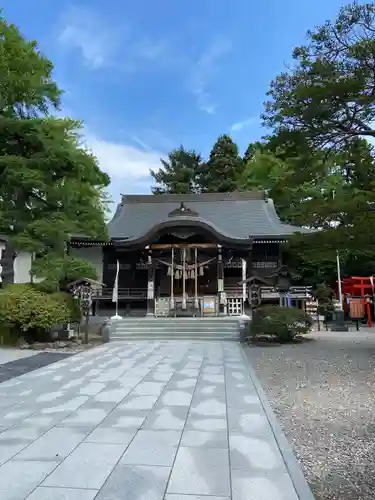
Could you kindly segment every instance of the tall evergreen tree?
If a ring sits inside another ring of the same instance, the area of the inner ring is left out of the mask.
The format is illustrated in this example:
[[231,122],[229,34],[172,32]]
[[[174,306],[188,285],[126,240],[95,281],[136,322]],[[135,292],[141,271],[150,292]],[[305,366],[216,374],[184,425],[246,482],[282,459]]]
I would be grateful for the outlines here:
[[52,79],[53,64],[38,52],[35,42],[26,41],[15,26],[9,24],[0,16],[0,232],[8,235],[17,249],[25,249],[38,255],[32,271],[46,278],[56,286],[65,278],[74,279],[96,273],[85,261],[69,257],[66,252],[66,244],[71,234],[84,234],[95,237],[106,238],[102,190],[109,184],[109,177],[100,170],[96,160],[82,145],[77,133],[81,123],[68,119],[59,119],[50,115],[51,110],[58,108],[61,92]]
[[200,154],[193,150],[187,150],[182,146],[169,153],[167,159],[161,158],[161,162],[162,166],[156,171],[150,170],[151,177],[156,181],[156,186],[151,189],[154,194],[182,194],[200,192],[198,181],[199,174],[202,168],[203,161]]
[[239,188],[244,169],[244,163],[238,151],[238,147],[228,135],[222,135],[216,141],[210,153],[209,159],[203,167],[199,178],[199,182],[202,192],[232,192]]
[[271,84],[264,117],[266,124],[276,132],[285,130],[303,132],[315,146],[339,149],[359,137],[375,138],[375,75],[374,70],[375,48],[375,3],[354,3],[342,7],[336,19],[327,22],[313,31],[308,31],[308,44],[294,49],[293,56],[295,63],[291,71],[281,73]]

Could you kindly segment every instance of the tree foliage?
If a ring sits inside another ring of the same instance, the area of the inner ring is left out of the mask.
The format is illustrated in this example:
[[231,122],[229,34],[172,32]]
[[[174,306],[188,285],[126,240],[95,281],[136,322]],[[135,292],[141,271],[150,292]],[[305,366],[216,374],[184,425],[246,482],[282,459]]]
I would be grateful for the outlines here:
[[212,147],[208,160],[204,161],[201,155],[193,150],[187,150],[182,146],[170,153],[166,159],[161,159],[162,167],[157,171],[150,171],[151,175],[157,185],[151,189],[154,194],[178,194],[212,192],[228,192],[236,190],[240,187],[244,166],[244,162],[239,153],[237,144],[227,135],[221,135]]
[[150,173],[157,185],[151,189],[154,194],[182,194],[199,192],[199,177],[203,161],[200,154],[193,150],[186,150],[182,145],[169,153],[167,159],[161,158],[161,162],[162,166],[156,171],[151,170]]
[[360,137],[375,137],[375,130],[373,126],[375,115],[375,3],[359,4],[355,2],[342,8],[335,21],[329,21],[315,30],[308,32],[308,44],[295,49],[293,55],[295,63],[291,71],[283,72],[272,82],[264,117],[266,125],[276,131],[285,130],[303,132],[316,147],[332,147],[339,150],[346,144]]
[[63,298],[56,294],[47,294],[40,291],[30,285],[21,285],[9,285],[0,295],[0,319],[2,324],[19,332],[32,332],[36,337],[38,333],[50,331],[54,326],[71,321],[76,317],[76,311],[71,299],[63,294]]
[[243,172],[244,164],[242,159],[239,153],[237,144],[227,135],[222,135],[216,141],[211,150],[209,158],[202,171],[199,181],[200,187],[202,192],[229,192],[237,190]]
[[109,183],[109,177],[101,171],[94,156],[85,149],[80,138],[80,123],[69,119],[56,118],[50,115],[50,111],[59,106],[61,93],[52,79],[53,64],[38,52],[35,42],[26,42],[17,29],[0,18],[0,94],[1,98],[0,107],[0,232],[10,236],[15,247],[33,252],[37,257],[33,266],[33,272],[54,281],[56,285],[68,275],[73,261],[66,254],[67,242],[72,234],[83,234],[97,238],[106,238],[106,229],[104,220],[105,208],[103,190]]

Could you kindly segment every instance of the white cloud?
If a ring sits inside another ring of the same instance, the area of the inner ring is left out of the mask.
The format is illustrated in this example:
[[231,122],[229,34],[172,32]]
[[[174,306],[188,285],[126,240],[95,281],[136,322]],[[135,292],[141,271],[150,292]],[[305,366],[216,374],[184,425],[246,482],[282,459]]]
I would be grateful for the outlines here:
[[88,132],[84,137],[84,142],[97,158],[101,169],[110,175],[112,182],[125,180],[132,183],[137,183],[145,181],[151,181],[149,173],[149,169],[158,169],[160,166],[160,158],[162,154],[156,151],[145,151],[130,145],[104,140]]
[[72,7],[65,12],[62,19],[63,26],[58,39],[59,43],[66,48],[78,50],[85,61],[92,69],[97,69],[109,64],[118,45],[119,41],[116,31],[105,25],[99,15],[89,8],[81,7]]
[[233,132],[237,132],[241,131],[245,128],[250,126],[256,123],[257,119],[258,118],[253,117],[249,117],[241,121],[233,123],[230,127],[230,130]]
[[172,68],[183,67],[183,59],[176,51],[173,44],[168,39],[155,40],[146,35],[140,35],[135,29],[131,30],[122,19],[120,23],[102,16],[99,12],[92,8],[84,7],[73,7],[66,10],[60,21],[60,31],[58,37],[58,41],[65,50],[78,50],[87,65],[92,69],[99,69],[105,67],[114,67],[118,71],[133,72],[140,69],[148,69],[154,65],[163,68],[168,67]]
[[191,89],[197,100],[198,107],[203,111],[209,114],[215,114],[217,105],[210,93],[208,89],[209,83],[213,76],[217,68],[218,63],[223,57],[229,53],[232,47],[231,42],[224,40],[216,40],[210,44],[200,57],[193,67],[191,78]]

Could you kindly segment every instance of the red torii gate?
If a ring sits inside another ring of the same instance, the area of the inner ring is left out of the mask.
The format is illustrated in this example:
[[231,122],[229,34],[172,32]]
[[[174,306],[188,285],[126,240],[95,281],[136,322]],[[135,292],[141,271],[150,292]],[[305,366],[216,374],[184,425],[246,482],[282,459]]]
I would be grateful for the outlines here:
[[[360,297],[363,302],[364,310],[366,310],[368,321],[368,326],[371,327],[372,326],[371,299],[374,295],[374,287],[372,283],[372,277],[363,277],[354,276],[342,280],[342,291],[343,295],[349,295],[353,297]],[[346,303],[343,303],[344,310],[346,310]],[[338,288],[338,283],[336,280],[336,291]]]

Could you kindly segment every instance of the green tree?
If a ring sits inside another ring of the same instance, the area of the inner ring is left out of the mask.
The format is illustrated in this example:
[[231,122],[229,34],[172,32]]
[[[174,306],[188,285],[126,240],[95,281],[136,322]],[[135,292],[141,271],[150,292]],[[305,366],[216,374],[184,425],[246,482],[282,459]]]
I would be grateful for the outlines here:
[[106,238],[106,229],[104,220],[105,208],[103,190],[109,183],[109,177],[99,169],[96,159],[84,147],[79,136],[81,123],[68,119],[61,119],[51,116],[50,111],[59,106],[61,92],[52,79],[52,63],[39,53],[35,42],[26,42],[17,29],[0,18],[0,94],[2,100],[0,106],[0,232],[7,234],[17,248],[33,252],[37,257],[33,265],[33,272],[48,279],[56,286],[70,275],[76,277],[80,264],[83,271],[91,271],[86,262],[70,258],[65,251],[71,234],[83,234],[94,237]]
[[336,250],[339,250],[344,274],[362,273],[372,274],[375,267],[375,247],[371,237],[375,227],[374,213],[370,209],[374,204],[373,172],[374,166],[372,146],[362,139],[355,140],[342,152],[328,152],[314,149],[302,140],[296,141],[293,148],[292,136],[284,142],[286,135],[282,134],[283,139],[273,136],[256,151],[251,160],[247,162],[244,177],[244,186],[251,189],[256,188],[267,190],[270,196],[274,200],[280,216],[286,222],[313,229],[317,232],[292,238],[288,250],[291,255],[294,266],[307,282],[314,285],[324,281],[331,283],[335,278],[335,268]]
[[302,132],[317,147],[328,147],[341,150],[344,145],[355,140],[359,137],[375,137],[375,130],[373,126],[375,118],[375,3],[359,4],[355,2],[342,8],[334,22],[329,21],[315,30],[308,32],[308,44],[294,50],[293,57],[296,63],[291,71],[282,73],[272,82],[264,116],[266,125],[276,132],[284,130]]
[[200,188],[198,182],[199,175],[202,168],[203,161],[200,154],[193,150],[187,150],[182,146],[169,153],[167,159],[161,158],[162,167],[155,171],[151,170],[150,173],[157,185],[151,189],[154,194],[182,194],[199,192]]
[[39,52],[35,41],[28,41],[23,38],[16,26],[7,23],[0,11],[0,112],[1,116],[24,118],[41,114],[46,115],[51,108],[58,109],[62,92],[60,91],[52,78],[53,64]]
[[233,142],[232,138],[227,135],[221,135],[215,143],[210,153],[209,159],[203,167],[199,179],[199,184],[202,192],[231,192],[237,190],[240,186],[244,169],[244,163],[239,153],[237,145]]

